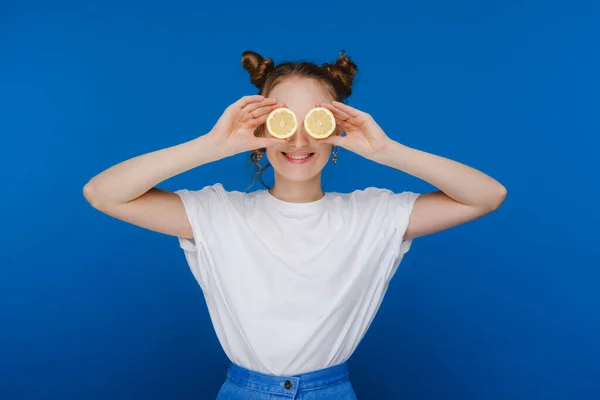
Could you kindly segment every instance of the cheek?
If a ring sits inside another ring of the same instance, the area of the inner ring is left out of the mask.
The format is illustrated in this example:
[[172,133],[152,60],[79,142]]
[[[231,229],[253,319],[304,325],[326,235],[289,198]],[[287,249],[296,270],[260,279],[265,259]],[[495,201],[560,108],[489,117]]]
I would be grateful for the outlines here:
[[280,150],[271,147],[266,149],[266,155],[269,160],[271,163],[272,164],[278,155],[279,151]]
[[314,151],[320,156],[318,157],[323,157],[327,158],[331,151],[332,147],[332,145],[326,144],[317,144],[314,148],[313,146]]
[[331,152],[331,146],[329,145],[323,145],[322,147],[321,145],[317,151],[318,160],[317,158],[316,162],[320,169],[321,168],[326,164],[330,156]]
[[319,153],[321,157],[328,158],[331,152],[332,146],[333,145],[322,145],[319,149]]

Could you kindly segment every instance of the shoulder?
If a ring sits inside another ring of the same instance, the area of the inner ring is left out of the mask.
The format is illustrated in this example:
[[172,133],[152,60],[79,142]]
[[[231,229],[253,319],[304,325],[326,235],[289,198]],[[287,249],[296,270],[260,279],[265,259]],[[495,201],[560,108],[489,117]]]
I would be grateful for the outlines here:
[[336,193],[334,197],[344,204],[344,208],[348,213],[356,218],[367,221],[370,224],[391,224],[393,226],[405,226],[409,221],[416,199],[421,195],[408,190],[397,192],[385,188],[373,187],[366,188],[343,194]]
[[419,194],[411,191],[405,191],[395,192],[387,188],[371,187],[366,188],[354,191],[345,195],[349,201],[360,205],[397,206],[408,205],[416,200]]
[[220,183],[211,184],[198,189],[191,189],[185,188],[175,191],[180,197],[186,206],[201,207],[211,211],[216,211],[216,209],[223,206],[239,204],[242,203],[247,198],[248,194],[240,191],[228,190]]

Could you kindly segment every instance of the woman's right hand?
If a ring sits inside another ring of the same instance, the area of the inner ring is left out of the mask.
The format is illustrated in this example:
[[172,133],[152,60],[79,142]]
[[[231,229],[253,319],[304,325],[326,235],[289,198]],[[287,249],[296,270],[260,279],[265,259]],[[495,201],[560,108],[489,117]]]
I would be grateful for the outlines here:
[[270,146],[281,142],[281,139],[277,139],[273,137],[256,137],[254,133],[257,127],[266,122],[269,113],[275,109],[284,106],[277,99],[271,98],[267,98],[261,95],[253,95],[249,96],[244,96],[234,103],[228,106],[215,125],[207,135],[212,138],[215,144],[223,153],[225,157],[234,155],[240,153]]
[[131,158],[109,168],[92,178],[83,189],[84,195],[93,207],[120,220],[151,230],[180,237],[193,238],[193,232],[184,207],[179,195],[156,187],[159,183],[183,172],[207,163],[242,152],[270,146],[282,141],[273,137],[255,137],[254,133],[257,127],[266,121],[267,116],[273,109],[283,106],[275,99],[268,99],[263,96],[256,95],[244,97],[228,107],[210,132],[190,141]]

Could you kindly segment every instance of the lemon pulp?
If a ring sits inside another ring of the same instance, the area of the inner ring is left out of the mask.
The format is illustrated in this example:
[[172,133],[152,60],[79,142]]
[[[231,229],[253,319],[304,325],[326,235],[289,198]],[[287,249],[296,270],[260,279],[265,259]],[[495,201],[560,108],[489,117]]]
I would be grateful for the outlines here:
[[293,135],[297,128],[297,120],[295,114],[290,109],[284,108],[279,108],[272,111],[267,118],[266,125],[267,129],[272,136],[283,139]]
[[323,107],[315,107],[306,115],[304,123],[307,133],[315,138],[320,139],[330,136],[334,131],[336,127],[336,121],[331,111]]

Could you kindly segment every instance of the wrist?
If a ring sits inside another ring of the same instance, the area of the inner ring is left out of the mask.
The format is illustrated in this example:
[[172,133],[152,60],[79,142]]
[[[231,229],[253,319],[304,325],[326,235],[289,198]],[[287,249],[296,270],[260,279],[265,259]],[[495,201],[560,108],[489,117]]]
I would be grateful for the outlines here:
[[410,149],[408,147],[396,141],[389,139],[389,141],[385,147],[377,152],[372,159],[374,161],[380,164],[397,168],[398,166],[398,162],[403,158],[402,154],[408,151]]
[[194,149],[194,154],[196,154],[200,163],[201,164],[216,161],[229,156],[226,152],[226,146],[219,143],[218,136],[213,134],[212,131],[192,140],[190,143]]

